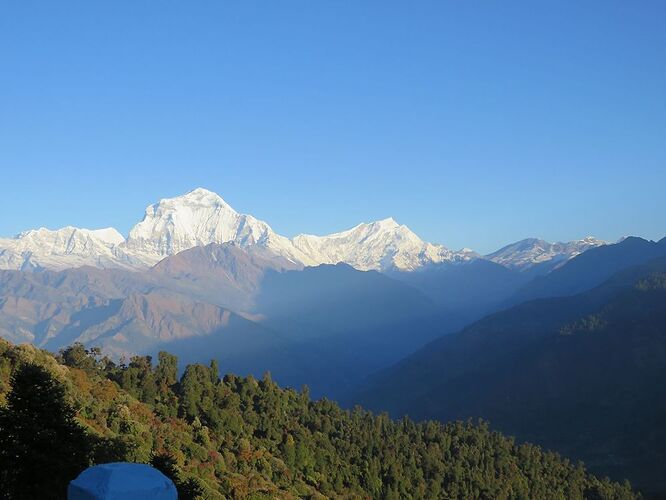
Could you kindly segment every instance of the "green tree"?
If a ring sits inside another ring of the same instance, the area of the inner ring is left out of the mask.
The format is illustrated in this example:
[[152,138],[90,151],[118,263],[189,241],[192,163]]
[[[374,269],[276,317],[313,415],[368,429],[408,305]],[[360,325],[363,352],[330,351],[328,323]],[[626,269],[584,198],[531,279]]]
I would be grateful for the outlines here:
[[210,363],[210,372],[211,380],[213,384],[217,384],[219,380],[219,364],[217,360],[213,359]]
[[90,464],[91,442],[82,427],[74,420],[75,412],[66,400],[63,387],[42,367],[25,363],[16,370],[11,382],[12,389],[8,395],[6,408],[0,409],[0,489],[2,497],[19,499],[50,498],[65,498],[68,483]]
[[60,350],[59,357],[62,363],[70,367],[81,369],[89,373],[93,373],[95,371],[97,363],[97,359],[101,354],[101,350],[97,347],[87,350],[82,343],[76,342],[72,345]]
[[173,385],[177,382],[177,358],[176,356],[164,351],[160,351],[158,354],[158,363],[155,369],[155,377],[158,384],[169,387]]

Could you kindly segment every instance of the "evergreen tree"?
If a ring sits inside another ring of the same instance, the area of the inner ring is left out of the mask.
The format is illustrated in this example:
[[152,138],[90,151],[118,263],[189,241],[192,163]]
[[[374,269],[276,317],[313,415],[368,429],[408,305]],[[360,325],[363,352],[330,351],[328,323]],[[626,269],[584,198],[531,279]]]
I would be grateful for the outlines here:
[[44,368],[31,364],[24,364],[17,369],[11,381],[12,389],[8,395],[6,408],[0,409],[0,494],[3,498],[24,499],[65,498],[68,483],[89,465],[90,442],[83,428],[74,420],[75,412],[65,399],[64,389]]
[[155,369],[155,377],[158,384],[168,387],[174,385],[177,381],[177,358],[176,356],[164,351],[160,351],[158,354],[158,363]]
[[219,364],[217,360],[213,359],[210,363],[210,370],[211,380],[213,384],[217,384],[219,380]]
[[101,355],[100,349],[95,347],[90,350],[86,349],[83,344],[79,342],[76,342],[72,345],[60,350],[59,357],[60,361],[67,366],[83,370],[89,373],[94,373],[96,366],[96,358]]

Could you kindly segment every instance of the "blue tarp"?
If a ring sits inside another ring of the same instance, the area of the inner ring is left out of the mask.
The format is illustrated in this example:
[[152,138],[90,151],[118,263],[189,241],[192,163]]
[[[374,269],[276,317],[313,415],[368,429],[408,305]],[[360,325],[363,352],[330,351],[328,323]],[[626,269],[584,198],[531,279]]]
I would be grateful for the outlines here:
[[91,467],[82,472],[76,479],[70,482],[68,489],[68,500],[138,500],[143,499],[166,500],[177,500],[177,491],[172,481],[156,469],[148,465],[121,462],[104,464]]

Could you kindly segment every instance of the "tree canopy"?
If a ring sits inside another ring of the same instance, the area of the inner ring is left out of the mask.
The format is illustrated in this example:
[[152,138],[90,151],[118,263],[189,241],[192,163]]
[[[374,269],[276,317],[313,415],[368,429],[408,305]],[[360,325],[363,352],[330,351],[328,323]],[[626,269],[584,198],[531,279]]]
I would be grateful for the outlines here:
[[[3,440],[19,434],[13,426],[27,426],[39,437],[44,429],[57,429],[55,453],[34,458],[45,467],[67,463],[67,475],[91,463],[120,460],[150,463],[173,478],[181,498],[317,498],[330,497],[399,499],[408,498],[634,498],[631,487],[591,476],[583,466],[529,444],[520,444],[490,429],[486,422],[416,423],[406,418],[398,421],[357,408],[348,412],[329,400],[311,401],[307,392],[280,388],[267,374],[260,380],[228,374],[219,379],[217,364],[187,366],[179,380],[175,376],[176,358],[160,353],[156,367],[149,357],[134,357],[129,364],[107,362],[94,351],[85,353],[91,364],[65,351],[57,359],[31,346],[13,346],[0,340],[0,388],[10,388],[3,411]],[[19,487],[46,488],[34,467],[10,479]],[[5,448],[32,457],[32,450],[11,444]],[[19,412],[34,412],[26,423],[16,423]],[[44,390],[24,392],[35,383]],[[43,420],[37,417],[47,410],[53,414]],[[2,474],[13,474],[4,461]]]
[[65,389],[43,367],[33,364],[21,364],[15,371],[11,379],[11,390],[8,395],[6,407],[0,409],[0,495],[6,498],[64,498],[68,483],[90,464],[91,441],[84,429],[75,419],[75,411],[65,399]]

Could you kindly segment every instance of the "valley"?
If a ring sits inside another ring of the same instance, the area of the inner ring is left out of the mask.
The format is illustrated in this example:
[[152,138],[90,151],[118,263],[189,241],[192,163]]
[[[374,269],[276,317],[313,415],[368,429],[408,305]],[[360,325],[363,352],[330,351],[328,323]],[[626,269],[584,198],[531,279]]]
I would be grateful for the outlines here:
[[[188,365],[216,360],[223,372],[259,378],[268,371],[279,385],[296,388],[307,386],[312,397],[332,399],[350,408],[358,403],[377,412],[389,411],[392,417],[450,421],[482,418],[499,430],[588,463],[591,471],[620,480],[628,478],[647,493],[666,490],[655,478],[666,473],[659,468],[663,393],[660,378],[664,337],[663,296],[657,284],[666,270],[666,240],[654,242],[631,236],[613,244],[587,237],[577,242],[552,244],[536,239],[523,240],[484,257],[468,249],[454,251],[421,240],[406,227],[388,219],[325,237],[301,236],[290,239],[275,234],[265,222],[237,213],[213,192],[201,189],[151,205],[126,239],[113,230],[94,231],[74,229],[29,231],[0,244],[0,336],[15,344],[28,343],[55,353],[74,345],[101,349],[101,353],[120,364],[167,350]],[[627,419],[643,407],[641,419]],[[605,414],[605,426],[596,425],[600,414]]]

